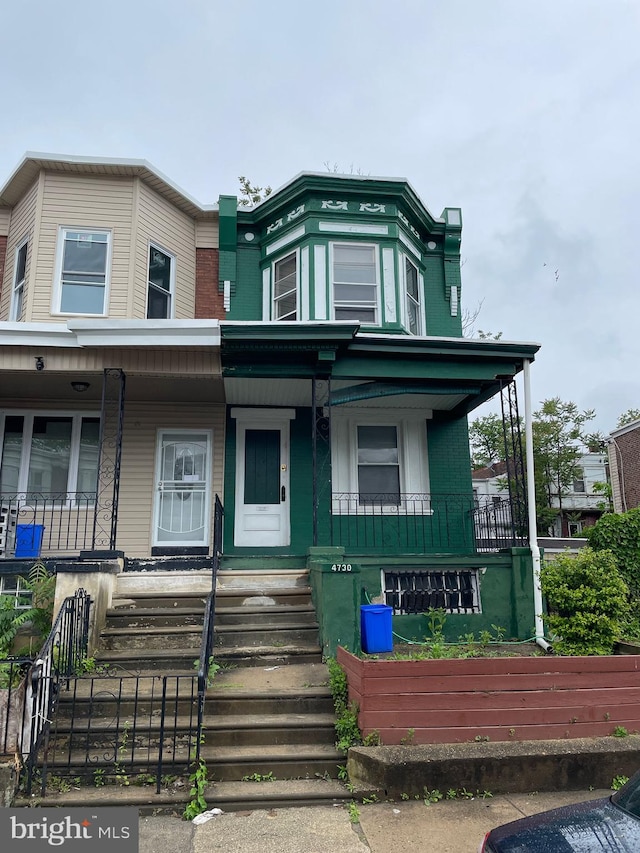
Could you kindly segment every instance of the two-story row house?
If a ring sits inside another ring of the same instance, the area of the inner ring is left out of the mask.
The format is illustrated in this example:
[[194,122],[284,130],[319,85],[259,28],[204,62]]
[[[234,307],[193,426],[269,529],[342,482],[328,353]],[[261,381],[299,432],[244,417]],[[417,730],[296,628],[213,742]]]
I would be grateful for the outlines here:
[[464,339],[461,330],[460,208],[432,215],[406,180],[303,173],[252,209],[239,207],[235,197],[222,195],[217,205],[201,206],[146,162],[28,154],[0,191],[0,558],[5,579],[38,552],[51,564],[115,559],[123,570],[198,566],[212,556],[215,494],[224,506],[223,559],[226,568],[274,566],[311,569],[315,600],[337,636],[336,616],[344,606],[354,623],[358,604],[373,599],[391,604],[404,635],[423,636],[427,609],[441,606],[452,614],[453,633],[504,624],[511,636],[529,636],[534,620],[531,553],[517,536],[489,551],[484,527],[480,546],[470,469],[467,414],[505,388],[534,358],[538,345]]

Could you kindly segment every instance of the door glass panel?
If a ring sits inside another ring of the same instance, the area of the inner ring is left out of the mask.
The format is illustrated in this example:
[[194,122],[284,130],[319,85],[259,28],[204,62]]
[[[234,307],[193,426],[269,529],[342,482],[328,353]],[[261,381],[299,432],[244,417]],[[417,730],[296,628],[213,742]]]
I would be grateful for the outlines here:
[[162,543],[177,542],[191,543],[204,541],[206,533],[206,506],[207,440],[206,435],[165,434],[162,440],[160,470],[160,484],[157,540]]
[[247,429],[245,435],[244,504],[280,504],[280,430],[263,430]]

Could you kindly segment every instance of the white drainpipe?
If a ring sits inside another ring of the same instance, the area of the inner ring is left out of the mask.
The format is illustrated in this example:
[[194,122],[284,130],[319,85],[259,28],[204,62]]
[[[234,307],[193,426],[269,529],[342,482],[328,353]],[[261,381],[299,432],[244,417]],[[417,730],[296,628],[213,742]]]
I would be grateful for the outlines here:
[[543,606],[540,579],[541,558],[537,538],[533,443],[530,374],[530,360],[524,360],[525,427],[526,474],[527,488],[529,543],[532,555],[533,569],[533,588],[535,631],[535,642],[547,652],[552,650],[550,645],[544,638],[544,626],[542,616]]

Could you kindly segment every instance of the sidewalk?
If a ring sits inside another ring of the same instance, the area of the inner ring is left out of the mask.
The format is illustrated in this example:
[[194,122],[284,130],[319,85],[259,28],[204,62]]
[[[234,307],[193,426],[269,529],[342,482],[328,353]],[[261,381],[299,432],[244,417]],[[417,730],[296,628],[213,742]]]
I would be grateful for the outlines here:
[[174,850],[183,853],[325,853],[461,853],[476,853],[484,834],[495,826],[538,812],[568,804],[612,795],[610,790],[502,795],[486,799],[447,801],[426,805],[421,801],[387,802],[359,806],[360,824],[351,824],[345,807],[313,807],[229,813],[218,816],[199,826],[170,817],[140,817],[140,853],[167,853]]

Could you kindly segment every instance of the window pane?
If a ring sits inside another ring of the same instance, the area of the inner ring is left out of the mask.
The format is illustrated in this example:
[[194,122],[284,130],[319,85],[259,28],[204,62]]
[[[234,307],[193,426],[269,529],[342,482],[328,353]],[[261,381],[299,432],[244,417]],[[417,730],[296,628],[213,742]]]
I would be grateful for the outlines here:
[[22,451],[24,418],[19,416],[8,416],[5,420],[5,428],[0,473],[0,492],[9,495],[18,491],[20,461]]
[[72,420],[71,418],[36,416],[33,420],[33,431],[27,488],[31,492],[66,492],[68,483]]
[[[64,247],[63,271],[78,272],[92,272],[106,274],[107,245],[106,235],[79,234],[76,240],[69,239],[71,235],[67,234]],[[99,242],[96,236],[103,237]]]
[[355,246],[334,246],[334,276],[334,282],[353,283],[376,283],[375,252],[374,247]]
[[149,287],[148,303],[147,310],[147,318],[154,319],[168,319],[170,315],[170,295],[153,287]]
[[62,290],[61,307],[60,311],[70,313],[95,314],[104,314],[104,286],[99,286],[63,283]]
[[19,249],[16,261],[15,283],[18,283],[24,280],[25,276],[27,251],[27,245],[26,243]]
[[410,333],[418,335],[419,331],[418,312],[416,304],[408,297],[407,302],[408,325]]
[[335,307],[335,320],[353,320],[368,324],[375,325],[376,319],[376,314],[375,309],[359,308],[355,307],[351,308]]
[[81,428],[77,484],[77,492],[95,492],[97,485],[99,434],[100,423],[99,418],[83,418]]
[[360,285],[352,284],[348,285],[342,284],[336,284],[334,288],[334,297],[336,302],[347,302],[351,303],[368,302],[376,303],[376,287],[369,285]]
[[417,269],[407,258],[405,263],[406,269],[406,285],[407,293],[411,295],[416,302],[419,302],[418,285],[418,274]]
[[167,254],[152,246],[151,245],[149,256],[149,281],[157,287],[169,292],[171,289],[171,258]]
[[358,467],[358,476],[359,498],[361,502],[383,505],[398,505],[400,501],[399,470],[397,466],[365,466]]
[[297,259],[295,253],[274,264],[274,316],[276,320],[297,320]]

